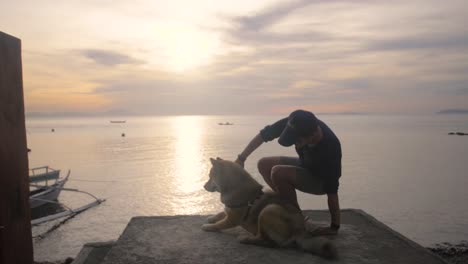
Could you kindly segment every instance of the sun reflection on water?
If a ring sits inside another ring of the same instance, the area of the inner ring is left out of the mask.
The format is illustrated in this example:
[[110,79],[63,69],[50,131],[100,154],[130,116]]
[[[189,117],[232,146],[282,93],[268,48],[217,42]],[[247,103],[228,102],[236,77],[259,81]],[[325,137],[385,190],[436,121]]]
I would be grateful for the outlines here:
[[175,153],[173,178],[175,201],[172,203],[174,212],[178,214],[185,214],[200,213],[203,206],[203,196],[205,193],[202,188],[206,173],[206,165],[204,161],[203,149],[203,117],[197,116],[182,116],[174,118],[172,122],[175,138],[174,154]]

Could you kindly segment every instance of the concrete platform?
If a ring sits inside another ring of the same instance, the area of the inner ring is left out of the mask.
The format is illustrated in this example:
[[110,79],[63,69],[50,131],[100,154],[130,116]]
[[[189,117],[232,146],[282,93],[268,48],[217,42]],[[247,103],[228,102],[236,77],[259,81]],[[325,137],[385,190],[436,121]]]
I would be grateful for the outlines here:
[[[295,264],[308,263],[397,263],[428,264],[447,263],[440,258],[419,245],[399,234],[361,210],[346,209],[342,211],[342,227],[339,234],[333,238],[339,250],[339,259],[332,261],[293,249],[273,249],[237,243],[237,236],[244,231],[238,227],[222,233],[203,232],[200,228],[207,216],[184,216],[136,217],[131,220],[124,232],[116,243],[110,250],[103,262],[104,264],[157,263],[251,263],[291,263]],[[304,211],[317,223],[328,224],[329,213],[325,211]]]
[[108,253],[110,249],[114,246],[116,242],[114,241],[109,241],[107,242],[101,242],[89,243],[85,244],[81,250],[72,263],[73,264],[100,264]]

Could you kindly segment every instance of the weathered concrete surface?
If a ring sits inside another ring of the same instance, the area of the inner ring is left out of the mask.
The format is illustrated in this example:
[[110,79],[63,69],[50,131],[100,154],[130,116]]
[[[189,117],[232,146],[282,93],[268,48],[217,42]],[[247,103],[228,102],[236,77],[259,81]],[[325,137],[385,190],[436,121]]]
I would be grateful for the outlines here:
[[[273,249],[241,244],[237,242],[236,236],[245,231],[237,228],[221,233],[204,232],[200,228],[207,216],[188,216],[136,217],[131,220],[126,229],[104,260],[104,264],[139,263],[143,264],[150,263],[266,263],[272,264],[279,263],[293,263],[297,264],[306,263],[392,263],[433,264],[445,262],[422,247],[400,235],[362,211],[349,209],[342,211],[342,227],[338,236],[333,238],[339,250],[339,260],[329,261],[313,255],[292,249]],[[329,213],[325,211],[304,211],[317,223],[328,224]]]
[[107,242],[102,242],[88,243],[84,245],[82,249],[72,263],[73,264],[97,264],[101,263],[111,248],[115,245],[115,241],[111,241]]

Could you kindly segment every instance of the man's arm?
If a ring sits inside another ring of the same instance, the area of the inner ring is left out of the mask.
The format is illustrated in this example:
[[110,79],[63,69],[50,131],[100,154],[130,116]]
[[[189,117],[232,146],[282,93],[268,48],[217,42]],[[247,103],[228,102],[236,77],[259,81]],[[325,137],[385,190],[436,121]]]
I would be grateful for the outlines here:
[[244,163],[248,156],[260,146],[263,142],[267,142],[279,137],[284,129],[288,121],[288,118],[284,118],[271,125],[269,125],[262,129],[259,134],[254,137],[243,151],[238,156],[235,162],[243,167]]
[[328,198],[328,203],[329,211],[331,215],[331,229],[335,229],[338,230],[340,226],[341,220],[339,202],[338,193],[333,193],[335,194],[327,194]]
[[340,218],[340,210],[339,205],[338,194],[336,193],[329,193],[328,195],[327,193],[328,199],[328,205],[331,216],[331,222],[330,226],[326,227],[318,227],[310,231],[312,235],[318,236],[329,235],[337,235],[340,224],[341,219]]
[[327,198],[329,211],[331,216],[331,222],[330,229],[335,230],[333,231],[338,231],[341,221],[340,212],[339,199],[338,194],[339,180],[341,173],[341,156],[335,155],[334,154],[334,158],[329,158],[329,164],[326,165],[327,170],[326,172],[328,177],[325,180],[324,185],[324,189],[327,194]]
[[243,168],[244,164],[244,163],[248,156],[259,147],[263,143],[263,139],[260,133],[254,137],[242,152],[243,153],[240,153],[235,162],[242,166]]

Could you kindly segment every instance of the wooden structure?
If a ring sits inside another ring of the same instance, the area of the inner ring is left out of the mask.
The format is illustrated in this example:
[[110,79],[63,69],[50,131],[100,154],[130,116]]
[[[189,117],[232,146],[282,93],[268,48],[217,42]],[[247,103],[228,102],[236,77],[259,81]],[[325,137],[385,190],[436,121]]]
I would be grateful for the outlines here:
[[21,41],[0,31],[0,166],[1,170],[0,175],[0,263],[17,264],[31,264],[33,260],[33,252],[30,219],[28,165],[24,108],[22,74]]

